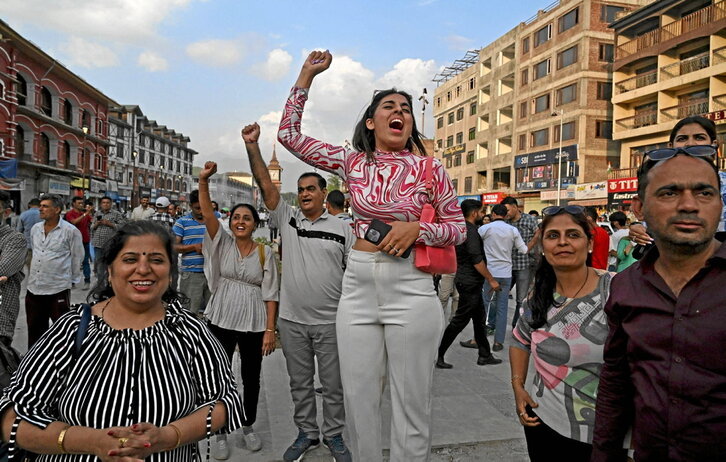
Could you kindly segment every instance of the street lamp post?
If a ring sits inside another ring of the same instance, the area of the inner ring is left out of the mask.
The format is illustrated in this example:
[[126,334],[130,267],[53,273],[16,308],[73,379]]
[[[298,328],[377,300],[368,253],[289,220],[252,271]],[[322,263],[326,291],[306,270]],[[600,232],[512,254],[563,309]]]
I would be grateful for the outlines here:
[[132,151],[133,166],[132,197],[131,203],[134,208],[137,204],[134,200],[134,196],[136,197],[136,201],[140,202],[140,197],[138,191],[138,171],[137,167],[138,151]]
[[[82,191],[85,199],[86,193],[86,181],[85,179],[89,155],[87,153],[86,147],[87,135],[89,130],[88,126],[83,125],[82,129],[83,135],[83,147],[82,151],[83,155],[82,176]],[[89,183],[90,181],[90,174],[89,176]]]
[[425,136],[424,130],[425,112],[426,105],[429,103],[426,97],[427,95],[427,89],[425,88],[424,87],[422,95],[419,97],[419,101],[421,101],[422,105],[421,129],[420,133]]
[[562,149],[563,131],[564,109],[560,109],[560,110],[552,113],[553,116],[560,116],[559,144],[558,160],[557,195],[557,204],[559,207],[561,200],[561,192],[562,162]]

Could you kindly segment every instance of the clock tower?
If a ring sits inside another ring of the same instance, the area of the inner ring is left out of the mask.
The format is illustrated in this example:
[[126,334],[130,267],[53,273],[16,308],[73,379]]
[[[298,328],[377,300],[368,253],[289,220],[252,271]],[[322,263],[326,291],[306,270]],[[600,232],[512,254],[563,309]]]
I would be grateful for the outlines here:
[[276,148],[273,144],[273,151],[272,158],[269,163],[267,167],[273,184],[277,187],[278,191],[282,190],[281,189],[281,179],[282,169],[276,156]]

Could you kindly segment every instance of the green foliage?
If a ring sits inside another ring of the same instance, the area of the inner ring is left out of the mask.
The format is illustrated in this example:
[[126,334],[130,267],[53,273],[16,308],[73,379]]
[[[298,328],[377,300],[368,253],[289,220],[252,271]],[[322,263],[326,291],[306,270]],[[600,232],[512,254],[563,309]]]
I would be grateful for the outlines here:
[[342,183],[341,178],[337,175],[332,175],[332,174],[327,177],[326,182],[327,180],[327,188],[326,188],[328,192],[335,190],[341,190]]
[[296,207],[298,206],[297,193],[291,192],[283,192],[285,193],[281,193],[281,199],[291,206]]

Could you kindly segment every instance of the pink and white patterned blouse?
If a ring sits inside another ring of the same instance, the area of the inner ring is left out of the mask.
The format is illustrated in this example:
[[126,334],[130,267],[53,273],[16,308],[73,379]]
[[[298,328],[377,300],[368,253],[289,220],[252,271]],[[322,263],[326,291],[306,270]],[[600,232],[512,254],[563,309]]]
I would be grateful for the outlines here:
[[[348,185],[354,220],[354,232],[357,237],[362,238],[372,220],[376,218],[385,222],[398,221],[418,221],[424,204],[429,201],[425,185],[424,157],[405,150],[398,152],[375,151],[375,161],[369,161],[364,153],[328,144],[302,134],[300,128],[303,109],[308,96],[308,90],[294,86],[286,103],[278,134],[278,141],[295,156],[312,166],[340,176]],[[457,245],[466,239],[465,222],[452,184],[441,163],[434,158],[432,173],[434,178],[432,203],[438,218],[438,223],[420,223],[420,233],[416,242],[436,246]]]

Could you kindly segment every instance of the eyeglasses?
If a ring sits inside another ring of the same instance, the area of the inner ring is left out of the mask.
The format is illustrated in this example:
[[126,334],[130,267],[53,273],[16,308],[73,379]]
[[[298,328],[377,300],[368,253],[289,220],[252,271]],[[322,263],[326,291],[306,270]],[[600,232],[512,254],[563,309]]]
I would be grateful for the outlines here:
[[584,206],[574,205],[568,205],[564,206],[551,206],[547,207],[542,210],[542,216],[552,216],[564,212],[574,215],[583,214],[585,210]]
[[652,150],[644,153],[643,162],[648,161],[653,161],[657,162],[669,159],[681,153],[694,157],[711,157],[716,155],[718,151],[716,147],[712,145],[695,145],[682,148],[681,147],[675,148],[665,148]]

